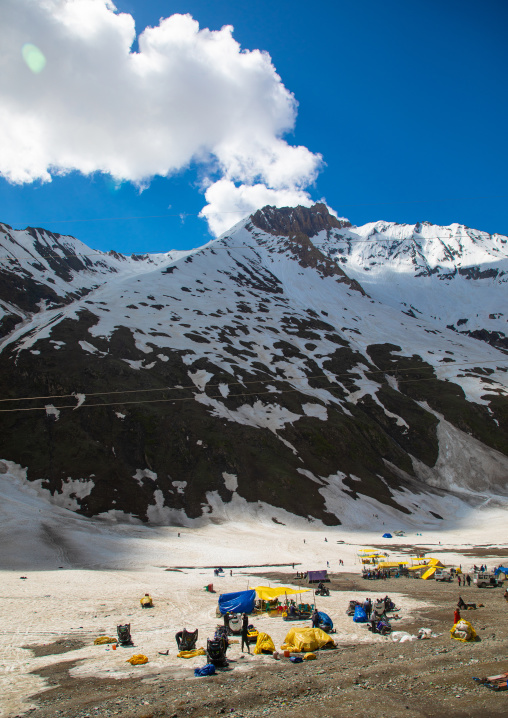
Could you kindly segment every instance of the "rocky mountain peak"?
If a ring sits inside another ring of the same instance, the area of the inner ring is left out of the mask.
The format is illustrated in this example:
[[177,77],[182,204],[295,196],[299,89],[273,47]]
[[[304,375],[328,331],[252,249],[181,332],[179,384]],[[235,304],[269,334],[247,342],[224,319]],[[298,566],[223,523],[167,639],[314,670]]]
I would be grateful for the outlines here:
[[266,206],[254,213],[251,217],[252,223],[258,228],[268,233],[279,236],[288,236],[301,233],[311,238],[323,230],[338,229],[352,226],[348,220],[337,218],[329,212],[328,207],[323,203],[317,203],[309,208],[301,206],[277,208],[273,206]]

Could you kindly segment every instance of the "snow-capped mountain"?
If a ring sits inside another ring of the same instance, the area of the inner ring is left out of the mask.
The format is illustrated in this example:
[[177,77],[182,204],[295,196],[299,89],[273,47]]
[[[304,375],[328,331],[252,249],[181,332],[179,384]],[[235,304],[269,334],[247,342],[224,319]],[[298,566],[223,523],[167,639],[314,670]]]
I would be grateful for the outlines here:
[[242,511],[270,511],[277,522],[292,514],[333,524],[353,520],[359,504],[424,521],[440,519],[450,491],[466,497],[508,495],[508,355],[505,351],[508,239],[459,226],[403,225],[381,222],[358,227],[331,215],[323,203],[309,208],[263,208],[208,245],[191,251],[132,257],[92,251],[76,239],[31,229],[17,232],[2,224],[0,301],[4,312],[0,345],[2,431],[0,435],[0,456],[8,468],[27,469],[27,486],[51,496],[53,502],[91,516],[135,517],[155,523],[219,520]]

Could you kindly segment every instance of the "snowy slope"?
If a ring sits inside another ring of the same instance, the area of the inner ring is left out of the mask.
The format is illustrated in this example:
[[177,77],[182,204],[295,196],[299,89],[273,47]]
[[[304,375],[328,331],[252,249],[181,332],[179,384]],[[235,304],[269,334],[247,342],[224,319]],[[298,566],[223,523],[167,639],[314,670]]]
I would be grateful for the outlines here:
[[507,328],[508,238],[501,235],[492,235],[457,224],[445,227],[424,223],[413,225],[402,225],[386,222],[377,222],[358,227],[346,227],[330,232],[323,231],[313,239],[314,244],[336,260],[348,275],[357,279],[371,296],[384,303],[412,314],[417,318],[424,318],[455,329],[462,333],[481,332],[478,337],[508,349]]
[[[4,271],[37,283],[38,289],[54,286],[60,299],[33,307],[1,340],[2,397],[39,396],[37,401],[3,403],[5,429],[0,440],[1,458],[28,468],[28,479],[50,493],[58,506],[91,515],[134,516],[155,524],[186,523],[201,517],[224,521],[231,507],[261,505],[280,522],[281,511],[331,523],[350,522],[355,503],[375,502],[403,515],[436,519],[447,491],[458,492],[468,502],[508,493],[508,359],[500,349],[446,327],[468,315],[468,329],[478,329],[485,314],[500,313],[506,302],[505,239],[452,226],[455,235],[466,233],[469,239],[443,239],[451,228],[405,227],[384,223],[357,229],[329,214],[323,204],[310,209],[264,209],[203,248],[136,259],[94,253],[76,240],[42,233],[7,232],[21,246],[41,257],[49,249],[60,258],[56,267],[40,258],[4,264]],[[477,313],[453,307],[468,290],[477,296]],[[64,276],[67,256],[72,254],[72,265]]]

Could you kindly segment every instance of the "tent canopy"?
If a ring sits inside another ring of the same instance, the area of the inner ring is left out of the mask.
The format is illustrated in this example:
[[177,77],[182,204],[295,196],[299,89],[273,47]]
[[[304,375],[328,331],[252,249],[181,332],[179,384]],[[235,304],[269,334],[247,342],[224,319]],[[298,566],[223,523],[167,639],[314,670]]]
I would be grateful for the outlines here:
[[269,601],[274,600],[280,596],[285,595],[293,595],[309,591],[309,589],[296,589],[284,586],[274,587],[259,586],[252,590],[254,590],[259,600]]
[[227,612],[234,613],[251,613],[253,609],[256,596],[256,592],[253,588],[248,590],[220,595],[218,601],[219,609],[223,615]]
[[443,568],[444,566],[439,559],[435,558],[430,558],[429,561],[429,565]]
[[383,533],[383,538],[392,538],[392,535],[389,533],[385,533],[384,535]]
[[399,561],[393,562],[395,561],[388,562],[390,561],[386,561],[378,563],[376,568],[393,568],[398,567],[402,565],[407,565],[407,561]]

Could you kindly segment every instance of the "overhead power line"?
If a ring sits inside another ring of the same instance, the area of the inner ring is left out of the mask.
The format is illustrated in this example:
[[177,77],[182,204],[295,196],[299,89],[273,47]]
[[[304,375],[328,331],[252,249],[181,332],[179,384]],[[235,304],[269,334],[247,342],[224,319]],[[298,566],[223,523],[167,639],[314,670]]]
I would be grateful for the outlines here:
[[[154,389],[142,389],[95,393],[77,392],[73,394],[32,397],[24,397],[8,399],[0,399],[1,402],[12,401],[30,401],[52,399],[61,399],[73,397],[79,399],[78,394],[86,396],[109,396],[119,394],[143,393],[156,391],[160,392],[176,390],[196,390],[197,386],[194,384],[186,386],[165,387]],[[195,400],[196,396],[161,399],[118,401],[106,403],[61,405],[53,408],[58,410],[65,409],[76,409],[86,407],[100,406],[104,407],[137,404],[177,402]],[[330,375],[324,374],[301,377],[276,377],[270,376],[263,382],[274,381],[299,382],[321,379],[340,378],[346,377],[353,381],[353,377],[349,373],[335,374],[331,373]],[[293,392],[301,392],[300,388],[289,390],[273,390],[213,396],[208,398],[226,399],[243,396],[272,395]],[[410,371],[435,370],[433,366],[425,367],[419,366],[381,370],[370,370],[364,365],[367,374],[381,374],[385,375],[393,373],[397,374]],[[257,384],[263,383],[262,379],[255,380],[213,384],[207,384],[206,388],[213,389],[222,386],[231,386]],[[48,406],[5,409],[0,409],[0,413],[7,413],[19,411],[46,411]],[[484,362],[465,362],[458,364],[454,363],[453,368],[464,366],[496,363],[496,369],[505,365],[494,360]],[[442,380],[435,376],[421,379],[397,379],[397,384],[409,382],[437,380],[441,381],[451,379],[447,376]],[[337,388],[328,386],[322,389],[328,391]],[[319,389],[319,387],[311,387],[311,389]],[[461,377],[450,377],[454,379]]]
[[[0,403],[14,401],[30,401],[51,399],[78,398],[78,394],[88,396],[108,396],[120,394],[145,393],[158,391],[189,390],[199,388],[194,384],[185,386],[168,386],[156,388],[119,390],[104,392],[97,392],[77,391],[70,394],[7,398],[0,398]],[[304,381],[334,377],[344,377],[351,378],[351,373],[342,373],[338,374],[331,372],[324,374],[300,377],[278,377],[267,373],[267,381]],[[434,370],[433,366],[424,367],[416,365],[401,369],[373,370],[368,369],[366,364],[361,364],[369,374],[389,374],[393,372],[397,373],[409,371]],[[218,388],[222,386],[228,386],[245,385],[261,383],[262,379],[231,382],[221,382],[217,384],[206,384],[206,388]],[[497,360],[452,363],[454,368],[473,365],[481,366],[494,363],[497,367],[504,365]],[[449,367],[452,362],[446,362]]]

